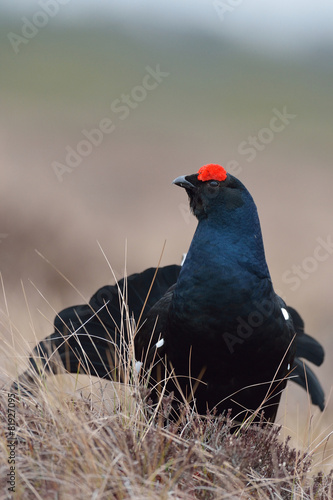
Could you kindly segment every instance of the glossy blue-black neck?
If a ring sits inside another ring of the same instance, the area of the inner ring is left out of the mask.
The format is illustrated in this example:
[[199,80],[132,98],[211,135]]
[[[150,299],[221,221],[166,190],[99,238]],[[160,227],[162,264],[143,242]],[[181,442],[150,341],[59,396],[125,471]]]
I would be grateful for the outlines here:
[[225,187],[218,195],[207,202],[208,209],[200,211],[198,218],[199,222],[184,264],[179,276],[174,294],[175,299],[171,308],[172,314],[186,315],[187,304],[196,307],[196,302],[203,314],[212,312],[217,309],[232,309],[238,314],[243,316],[249,313],[248,309],[252,307],[252,303],[272,294],[273,290],[266,261],[259,219],[255,204],[250,194],[238,180],[230,176],[233,182],[232,187]]

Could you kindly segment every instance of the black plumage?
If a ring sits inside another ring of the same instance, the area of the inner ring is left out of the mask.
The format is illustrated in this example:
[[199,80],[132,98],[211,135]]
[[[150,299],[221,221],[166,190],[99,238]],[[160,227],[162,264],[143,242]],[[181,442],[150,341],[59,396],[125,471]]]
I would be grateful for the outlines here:
[[[216,165],[206,165],[196,174],[178,178],[173,183],[186,189],[192,211],[198,220],[198,225],[183,266],[169,266],[158,269],[151,268],[139,274],[132,275],[113,286],[106,286],[96,292],[89,304],[67,308],[55,318],[55,333],[45,339],[35,348],[34,353],[46,365],[56,369],[52,353],[56,350],[67,370],[75,373],[78,369],[111,379],[121,372],[121,364],[134,354],[142,372],[149,369],[153,397],[158,395],[155,384],[163,379],[166,368],[172,375],[167,384],[167,391],[175,392],[175,400],[181,400],[183,396],[193,403],[200,414],[209,410],[222,411],[232,409],[232,415],[240,420],[259,408],[263,409],[265,418],[274,422],[282,391],[289,376],[302,387],[308,387],[313,403],[324,409],[324,393],[314,373],[299,358],[304,358],[318,365],[323,361],[324,353],[319,343],[304,332],[304,324],[298,313],[275,294],[266,261],[257,209],[250,194],[240,181]],[[134,349],[128,349],[133,331],[135,331]],[[31,365],[37,370],[36,361],[32,356]]]

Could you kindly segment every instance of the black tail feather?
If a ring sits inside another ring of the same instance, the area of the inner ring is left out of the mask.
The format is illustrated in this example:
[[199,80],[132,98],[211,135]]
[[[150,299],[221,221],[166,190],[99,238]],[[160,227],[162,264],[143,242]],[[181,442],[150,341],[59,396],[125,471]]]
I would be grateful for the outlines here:
[[322,412],[325,406],[325,395],[322,387],[316,376],[312,370],[303,361],[296,357],[294,361],[292,376],[293,376],[292,380],[299,385],[309,392],[311,399],[312,404],[317,405]]
[[292,318],[295,331],[297,335],[296,338],[296,356],[299,358],[304,358],[318,366],[322,364],[324,360],[324,350],[320,343],[315,339],[307,334],[304,330],[304,323],[301,317],[297,311],[293,307],[288,306],[288,310]]

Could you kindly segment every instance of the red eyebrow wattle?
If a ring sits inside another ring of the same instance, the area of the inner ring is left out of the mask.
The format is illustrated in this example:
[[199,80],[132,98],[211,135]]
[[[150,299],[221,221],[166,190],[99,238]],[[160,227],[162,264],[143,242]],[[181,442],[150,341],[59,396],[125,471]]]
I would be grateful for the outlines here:
[[223,181],[227,178],[227,173],[225,169],[220,165],[216,164],[208,164],[201,167],[198,172],[198,180],[202,181],[215,180],[219,181]]

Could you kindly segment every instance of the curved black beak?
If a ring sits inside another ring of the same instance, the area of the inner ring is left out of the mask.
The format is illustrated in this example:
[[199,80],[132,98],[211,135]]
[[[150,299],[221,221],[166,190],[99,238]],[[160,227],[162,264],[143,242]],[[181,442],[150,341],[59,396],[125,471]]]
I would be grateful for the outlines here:
[[183,188],[193,190],[191,189],[195,189],[195,187],[191,182],[186,179],[187,176],[180,176],[175,179],[174,179],[172,183]]

